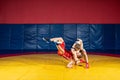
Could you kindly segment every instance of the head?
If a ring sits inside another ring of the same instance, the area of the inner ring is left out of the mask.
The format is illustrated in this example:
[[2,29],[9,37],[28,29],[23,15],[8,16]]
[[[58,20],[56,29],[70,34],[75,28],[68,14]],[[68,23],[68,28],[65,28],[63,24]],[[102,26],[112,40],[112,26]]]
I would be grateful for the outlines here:
[[81,44],[82,42],[82,40],[78,38],[77,37],[76,44]]

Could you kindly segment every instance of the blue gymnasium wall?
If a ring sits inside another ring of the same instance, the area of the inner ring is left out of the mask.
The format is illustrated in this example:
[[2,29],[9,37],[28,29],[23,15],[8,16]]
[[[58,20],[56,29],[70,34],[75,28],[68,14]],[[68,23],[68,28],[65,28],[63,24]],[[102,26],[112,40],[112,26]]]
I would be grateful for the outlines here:
[[67,50],[68,49],[70,49],[72,45],[76,39],[76,38],[80,38],[83,40],[84,44],[84,48],[88,51],[97,51],[112,52],[119,53],[120,47],[120,24],[0,24],[0,53],[6,52],[12,52],[16,51],[20,52],[27,51],[48,51],[57,50],[54,44],[55,43],[47,43],[42,40],[42,37],[46,37],[50,38],[55,37],[63,37],[65,41]]

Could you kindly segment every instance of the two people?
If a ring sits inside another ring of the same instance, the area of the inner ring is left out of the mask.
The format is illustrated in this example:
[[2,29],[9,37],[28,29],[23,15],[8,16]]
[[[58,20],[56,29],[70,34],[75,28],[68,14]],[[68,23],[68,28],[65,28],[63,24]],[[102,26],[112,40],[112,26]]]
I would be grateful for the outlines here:
[[[74,64],[75,65],[79,65],[79,63],[85,63],[86,65],[85,64],[86,68],[90,68],[89,67],[88,57],[86,51],[83,46],[83,43],[81,39],[77,39],[77,40],[73,45],[71,49],[71,51],[66,50],[65,47],[65,43],[62,37],[58,37],[56,38],[51,38],[50,41],[55,43],[58,50],[57,54],[58,52],[58,55],[62,56],[66,59],[70,61],[69,62],[67,65],[68,68],[72,68]],[[83,56],[84,59],[82,59]]]

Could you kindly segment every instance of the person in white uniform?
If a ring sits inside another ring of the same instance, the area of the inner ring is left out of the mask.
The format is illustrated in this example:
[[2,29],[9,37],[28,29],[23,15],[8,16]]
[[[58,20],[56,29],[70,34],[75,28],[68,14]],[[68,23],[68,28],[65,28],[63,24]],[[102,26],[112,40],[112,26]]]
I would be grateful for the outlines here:
[[[71,51],[73,55],[73,59],[75,60],[75,64],[78,65],[80,63],[86,63],[86,68],[89,68],[89,65],[87,53],[83,46],[83,41],[81,39],[77,39],[77,42],[76,40],[71,49]],[[82,58],[83,58],[83,59],[82,60]]]

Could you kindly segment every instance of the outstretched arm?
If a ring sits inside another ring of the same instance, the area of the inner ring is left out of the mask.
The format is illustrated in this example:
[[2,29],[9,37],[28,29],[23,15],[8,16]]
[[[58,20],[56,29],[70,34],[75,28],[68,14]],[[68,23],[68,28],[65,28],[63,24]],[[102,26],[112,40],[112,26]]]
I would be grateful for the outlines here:
[[87,53],[85,49],[83,49],[82,52],[84,56],[84,58],[86,62],[87,64],[88,62],[88,58]]
[[87,53],[85,49],[83,49],[82,52],[83,53],[86,65],[86,68],[89,68],[89,65]]

